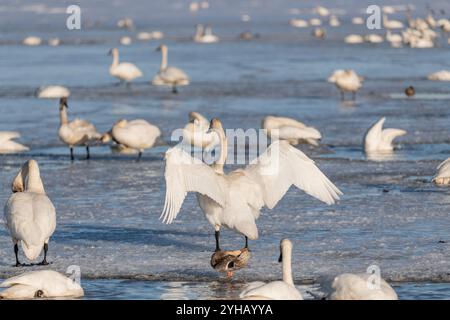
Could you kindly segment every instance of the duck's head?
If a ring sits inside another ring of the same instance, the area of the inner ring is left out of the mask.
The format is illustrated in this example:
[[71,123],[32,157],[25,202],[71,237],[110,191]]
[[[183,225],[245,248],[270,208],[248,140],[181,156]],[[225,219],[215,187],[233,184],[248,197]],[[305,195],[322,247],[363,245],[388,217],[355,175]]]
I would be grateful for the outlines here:
[[220,250],[215,252],[212,256],[210,262],[212,267],[217,271],[223,273],[227,273],[227,277],[231,277],[234,271],[238,270],[247,266],[251,256],[249,250],[246,248],[240,250],[228,251],[224,251]]
[[68,108],[67,98],[65,97],[61,97],[60,100],[59,107],[60,105],[60,110],[63,110],[64,108]]

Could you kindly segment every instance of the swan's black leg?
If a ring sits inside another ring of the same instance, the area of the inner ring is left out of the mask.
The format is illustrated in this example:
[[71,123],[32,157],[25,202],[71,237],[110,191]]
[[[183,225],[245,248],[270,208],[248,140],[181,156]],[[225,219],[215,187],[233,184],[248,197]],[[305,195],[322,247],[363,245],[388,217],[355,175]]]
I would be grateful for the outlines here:
[[172,86],[172,92],[173,94],[177,94],[178,92],[177,88],[174,84],[174,86]]
[[72,162],[74,159],[73,147],[70,147],[70,155]]
[[216,247],[215,251],[220,251],[219,239],[220,235],[220,231],[215,231],[215,233]]
[[88,144],[86,147],[86,151],[87,155],[86,159],[90,159],[90,152]]
[[142,151],[139,151],[137,161],[140,161],[142,156]]
[[18,250],[18,246],[17,242],[14,246],[14,251],[16,259],[16,262],[15,267],[18,267],[23,266],[19,261],[18,257],[18,253],[19,249]]
[[249,237],[245,236],[245,247],[244,248],[248,249],[248,238]]
[[44,250],[44,258],[42,262],[37,265],[47,265],[49,264],[46,259],[47,255],[48,248],[48,244],[46,243],[45,243],[43,248]]
[[352,100],[355,101],[356,97],[356,93],[354,90],[352,93]]

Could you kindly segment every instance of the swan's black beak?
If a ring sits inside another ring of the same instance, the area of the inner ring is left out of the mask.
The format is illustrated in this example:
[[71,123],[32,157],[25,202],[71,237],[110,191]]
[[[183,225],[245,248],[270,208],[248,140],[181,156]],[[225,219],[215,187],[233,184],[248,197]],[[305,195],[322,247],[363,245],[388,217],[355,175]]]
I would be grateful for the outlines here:
[[156,52],[161,51],[161,46],[162,45],[158,46],[155,50]]
[[64,107],[68,108],[67,99],[68,98],[62,97],[64,98],[60,98],[60,108]]
[[281,252],[278,260],[279,263],[283,262],[282,261],[282,254]]

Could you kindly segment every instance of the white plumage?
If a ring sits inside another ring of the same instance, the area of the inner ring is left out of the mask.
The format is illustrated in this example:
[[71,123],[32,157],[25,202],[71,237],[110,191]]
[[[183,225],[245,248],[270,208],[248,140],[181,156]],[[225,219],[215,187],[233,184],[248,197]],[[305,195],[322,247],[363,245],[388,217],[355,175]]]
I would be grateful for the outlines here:
[[200,43],[215,43],[219,41],[219,40],[218,36],[217,36],[212,33],[212,29],[211,26],[202,27],[204,26],[200,24],[196,24],[196,32],[193,38],[195,42]]
[[364,42],[364,40],[363,36],[355,34],[350,34],[344,38],[344,42],[348,44],[359,44]]
[[450,183],[450,158],[448,158],[440,164],[437,168],[437,173],[433,180],[434,183],[440,185],[449,185]]
[[357,73],[353,70],[337,70],[328,78],[328,82],[335,83],[336,87],[340,90],[341,94],[341,99],[344,100],[345,96],[345,92],[351,92],[353,95],[353,99],[355,99],[355,95],[357,91],[361,88],[362,84],[363,78],[357,75]]
[[375,280],[376,275],[367,273],[361,274],[351,274],[348,273],[337,276],[334,280],[332,285],[333,291],[330,296],[330,300],[398,300],[398,296],[394,290],[386,281],[381,278],[378,278],[378,284]]
[[45,86],[41,87],[37,90],[36,95],[39,98],[54,99],[58,99],[64,97],[66,98],[70,96],[70,90],[66,87],[58,85],[52,85],[48,86]]
[[183,141],[188,145],[193,145],[202,148],[204,148],[212,142],[211,135],[206,134],[209,129],[209,122],[204,116],[197,112],[189,112],[189,123],[184,127],[183,132]]
[[317,146],[319,141],[322,137],[320,132],[316,128],[307,126],[301,122],[291,118],[283,117],[268,116],[263,119],[262,124],[262,128],[267,130],[267,135],[272,138],[276,138],[289,141],[291,144],[295,145],[301,143],[308,143]]
[[364,138],[364,149],[366,153],[375,152],[391,152],[394,148],[393,144],[393,140],[397,137],[405,135],[407,133],[405,130],[397,129],[383,129],[383,125],[386,119],[385,117],[382,117],[368,130]]
[[428,78],[429,80],[438,81],[450,81],[450,71],[445,70],[441,70],[441,71],[436,72],[429,75],[428,74]]
[[134,64],[127,62],[119,62],[119,52],[117,48],[112,48],[114,49],[109,50],[113,57],[113,61],[109,69],[110,75],[119,79],[122,81],[129,82],[139,77],[143,76],[143,74]]
[[163,86],[168,86],[172,87],[172,90],[175,94],[177,91],[177,86],[184,86],[189,84],[189,78],[186,73],[182,70],[178,68],[174,67],[168,67],[168,49],[166,45],[161,45],[156,49],[161,51],[162,56],[160,68],[159,72],[155,76],[152,81],[152,85]]
[[21,137],[19,132],[7,131],[0,131],[0,153],[9,153],[20,152],[29,150],[29,148],[12,140],[13,139]]

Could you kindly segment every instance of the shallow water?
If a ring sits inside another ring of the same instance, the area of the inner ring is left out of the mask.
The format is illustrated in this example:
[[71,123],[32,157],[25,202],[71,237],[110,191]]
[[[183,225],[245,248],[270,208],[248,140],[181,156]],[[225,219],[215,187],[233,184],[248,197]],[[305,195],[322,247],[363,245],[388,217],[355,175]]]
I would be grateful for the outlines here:
[[[320,129],[324,138],[319,148],[300,146],[345,194],[339,204],[329,207],[296,190],[291,190],[273,211],[264,210],[258,224],[261,239],[250,242],[253,256],[249,268],[236,273],[237,282],[278,279],[280,272],[276,259],[280,238],[289,237],[294,243],[294,276],[298,284],[316,283],[342,272],[364,272],[370,264],[379,265],[385,279],[399,282],[399,296],[406,298],[449,298],[448,285],[434,282],[450,282],[450,188],[435,187],[430,182],[437,165],[450,155],[450,97],[448,83],[426,81],[427,74],[449,67],[450,50],[443,38],[439,47],[425,50],[391,49],[387,44],[348,46],[341,39],[350,32],[367,32],[349,24],[351,16],[361,13],[365,6],[360,1],[337,8],[332,2],[322,2],[336,9],[347,9],[341,28],[328,28],[329,37],[322,41],[310,37],[311,29],[293,29],[286,23],[292,16],[286,12],[297,3],[282,0],[275,8],[266,0],[253,8],[236,0],[230,8],[220,0],[207,11],[193,16],[178,8],[178,1],[158,2],[158,7],[176,22],[172,24],[156,13],[143,0],[124,8],[125,1],[115,1],[115,7],[101,2],[80,1],[90,24],[81,31],[68,31],[63,28],[65,15],[36,13],[36,9],[18,9],[17,1],[5,0],[0,12],[0,130],[17,130],[23,134],[19,141],[30,147],[30,151],[21,155],[0,155],[0,204],[9,197],[9,186],[21,163],[32,156],[39,162],[46,190],[57,208],[58,226],[50,244],[51,269],[63,271],[70,265],[80,265],[87,298],[158,298],[179,291],[188,298],[231,298],[237,293],[217,281],[218,274],[208,266],[214,243],[213,231],[204,218],[193,195],[188,196],[176,221],[171,225],[164,225],[158,219],[164,203],[163,155],[170,144],[171,131],[185,125],[188,111],[196,110],[210,117],[219,117],[227,128],[258,128],[263,115],[274,114],[297,118]],[[62,84],[70,87],[69,116],[89,119],[104,133],[119,118],[144,118],[162,128],[163,137],[158,146],[146,152],[141,162],[135,162],[135,156],[113,155],[108,147],[92,147],[92,160],[84,161],[84,150],[78,147],[75,162],[68,161],[68,150],[58,139],[56,134],[59,122],[57,101],[35,99],[34,91],[44,84]],[[107,72],[111,57],[105,55],[123,34],[135,35],[137,31],[116,30],[115,21],[126,14],[134,17],[139,30],[160,29],[166,33],[170,63],[183,68],[191,76],[192,84],[173,96],[167,89],[149,86],[149,81],[158,68],[160,56],[153,51],[160,41],[139,42],[120,47],[122,59],[136,63],[145,75],[130,88],[118,87]],[[399,149],[393,156],[369,159],[361,151],[361,141],[366,129],[381,116],[387,116],[386,126],[405,129],[409,134],[398,139]],[[355,103],[340,103],[337,90],[325,80],[333,69],[353,68],[367,79]],[[0,277],[9,277],[22,271],[11,267],[14,258],[10,239],[6,230],[0,227]],[[225,40],[212,46],[190,43],[194,23],[213,23],[214,31]],[[23,47],[20,40],[31,33],[47,38],[57,36],[62,39],[62,46]],[[223,248],[236,248],[243,245],[243,238],[229,231],[223,231]],[[248,42],[237,41],[238,34],[246,29],[259,33],[261,38]],[[417,96],[411,99],[403,97],[402,92],[407,85],[416,86]],[[239,14],[252,11],[252,23],[239,22]],[[58,7],[55,1],[32,1]],[[447,8],[449,3],[437,1],[434,5]]]

